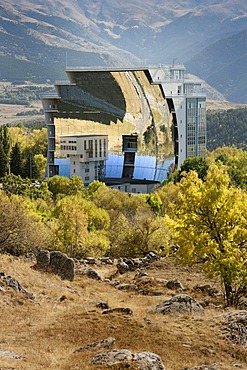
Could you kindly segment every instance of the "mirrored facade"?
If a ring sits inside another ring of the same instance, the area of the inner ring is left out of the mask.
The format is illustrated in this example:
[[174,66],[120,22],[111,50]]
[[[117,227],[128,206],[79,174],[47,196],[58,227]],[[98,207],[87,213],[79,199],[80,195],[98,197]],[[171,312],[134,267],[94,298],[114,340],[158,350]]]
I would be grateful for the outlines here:
[[107,148],[108,156],[105,162],[104,176],[115,178],[138,178],[142,180],[147,179],[147,173],[151,174],[149,180],[160,181],[165,178],[169,168],[180,166],[186,158],[194,155],[205,157],[206,149],[206,99],[199,82],[186,79],[184,66],[179,65],[163,66],[148,68],[133,68],[127,69],[121,68],[101,69],[67,68],[68,81],[55,83],[56,93],[41,97],[46,117],[48,135],[47,178],[59,173],[59,167],[55,162],[55,158],[65,158],[68,153],[60,148],[63,137],[91,136],[95,143],[94,136],[107,135]]

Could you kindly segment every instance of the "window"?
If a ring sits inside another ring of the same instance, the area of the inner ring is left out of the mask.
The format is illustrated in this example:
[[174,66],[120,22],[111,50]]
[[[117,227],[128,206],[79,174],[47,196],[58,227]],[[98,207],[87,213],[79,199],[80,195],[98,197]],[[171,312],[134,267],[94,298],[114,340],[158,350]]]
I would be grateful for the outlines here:
[[95,155],[96,159],[98,155],[97,140],[95,140],[95,141]]
[[86,176],[85,179],[85,181],[89,181],[90,177],[89,179],[89,176]]
[[99,143],[99,157],[102,157],[102,141],[100,138]]
[[89,168],[85,168],[85,173],[89,173]]
[[103,156],[106,157],[106,145],[107,147],[106,143],[106,139],[104,139],[104,152]]

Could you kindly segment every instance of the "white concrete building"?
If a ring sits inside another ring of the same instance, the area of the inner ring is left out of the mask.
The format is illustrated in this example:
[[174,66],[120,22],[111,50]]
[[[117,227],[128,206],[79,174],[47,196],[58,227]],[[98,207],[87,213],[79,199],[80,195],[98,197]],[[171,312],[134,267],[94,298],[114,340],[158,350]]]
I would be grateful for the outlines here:
[[67,136],[60,136],[60,155],[69,158],[70,162],[70,176],[75,175],[81,177],[83,181],[86,186],[91,182],[95,180],[100,180],[104,178],[105,162],[108,156],[108,135],[69,135]]
[[153,84],[161,85],[162,88],[172,114],[175,128],[174,132],[175,136],[175,150],[176,160],[175,160],[177,167],[180,167],[186,158],[197,156],[205,158],[206,154],[206,96],[202,89],[201,82],[197,80],[193,80],[185,77],[185,67],[182,65],[162,65],[157,68],[149,68],[149,72],[151,76]]

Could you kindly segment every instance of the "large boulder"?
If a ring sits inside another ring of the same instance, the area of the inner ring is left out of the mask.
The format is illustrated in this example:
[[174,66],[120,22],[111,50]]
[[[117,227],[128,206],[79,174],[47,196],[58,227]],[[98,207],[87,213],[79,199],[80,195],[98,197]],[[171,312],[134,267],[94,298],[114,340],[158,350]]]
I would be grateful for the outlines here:
[[49,267],[50,263],[50,252],[47,250],[41,250],[37,253],[36,257],[36,261],[37,265],[36,266],[37,268],[46,269]]
[[203,314],[204,310],[202,306],[192,297],[188,295],[182,294],[181,295],[177,295],[168,300],[165,301],[157,305],[154,310],[150,311],[153,313],[170,314],[190,313],[188,314]]
[[73,281],[74,279],[74,261],[65,254],[59,251],[54,251],[50,252],[46,250],[40,250],[36,257],[37,264],[36,262],[36,268],[46,269],[44,270],[49,271],[50,271],[55,274],[59,275],[62,279],[67,280]]
[[133,353],[128,350],[124,349],[114,349],[116,350],[111,350],[101,353],[97,354],[92,360],[92,364],[100,366],[105,365],[110,366],[120,364],[132,365],[135,369],[146,370],[166,370],[160,358],[157,354],[149,352],[141,352]]

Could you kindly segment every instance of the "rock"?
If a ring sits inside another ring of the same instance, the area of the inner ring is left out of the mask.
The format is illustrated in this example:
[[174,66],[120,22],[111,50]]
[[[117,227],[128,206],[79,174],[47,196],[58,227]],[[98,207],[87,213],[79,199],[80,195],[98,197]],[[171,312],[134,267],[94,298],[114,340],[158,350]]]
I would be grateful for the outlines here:
[[102,281],[102,279],[94,269],[88,266],[84,263],[81,263],[80,261],[80,263],[76,265],[76,267],[75,274],[80,275],[85,275],[90,278],[100,281]]
[[75,350],[75,352],[82,352],[88,350],[103,348],[108,348],[114,345],[115,341],[115,338],[111,337],[108,337],[108,338],[91,343],[79,348],[80,349]]
[[225,315],[226,322],[224,325],[224,327],[228,335],[228,338],[235,343],[240,344],[244,346],[247,346],[247,310],[242,310],[244,311],[237,311],[231,312]]
[[168,281],[166,285],[168,289],[175,290],[184,290],[184,288],[181,283],[180,281],[176,280],[172,280]]
[[103,310],[109,309],[109,307],[108,303],[104,302],[98,302],[96,305],[97,308],[105,309]]
[[139,288],[134,284],[133,284],[121,283],[123,284],[118,284],[116,287],[115,285],[116,289],[121,290],[131,291],[135,291]]
[[108,257],[102,257],[101,256],[100,261],[106,264],[113,265],[114,261],[113,263],[113,260]]
[[24,359],[24,357],[22,357],[22,356],[10,351],[0,351],[0,357],[6,357],[12,359]]
[[53,273],[59,275],[62,279],[67,280],[73,281],[74,279],[74,261],[65,254],[59,251],[54,251],[50,252],[46,250],[40,250],[36,257],[36,268],[39,268],[51,271]]
[[156,306],[156,308],[152,311],[150,312],[155,313],[160,313],[164,314],[177,313],[203,314],[204,310],[202,306],[192,297],[188,295],[176,295],[170,299],[163,302]]
[[127,263],[123,262],[121,262],[116,265],[118,266],[116,266],[120,274],[124,274],[125,272],[129,271],[129,267]]
[[132,354],[129,350],[125,349],[114,349],[116,350],[111,350],[101,353],[97,354],[92,360],[91,363],[94,365],[106,365],[110,366],[124,362],[127,362],[132,360],[133,359],[133,355]]
[[64,280],[74,281],[74,263],[73,259],[67,257],[67,259],[65,259],[64,263],[61,267],[61,269],[58,275]]
[[37,268],[46,269],[49,267],[50,263],[50,252],[47,250],[42,250],[38,252],[36,258]]
[[4,285],[13,289],[17,292],[24,294],[27,297],[31,299],[34,299],[34,295],[30,292],[29,292],[23,288],[21,284],[14,278],[10,276],[5,276],[5,274],[6,273],[2,272],[0,274],[0,280]]
[[119,364],[123,364],[135,366],[136,369],[145,370],[166,370],[159,356],[153,353],[149,352],[142,352],[132,353],[128,350],[124,349],[116,349],[111,351],[107,351],[103,353],[98,354],[92,359],[91,363],[94,365],[100,365],[98,366],[105,365],[110,366]]
[[138,290],[138,293],[146,296],[162,296],[163,294],[163,292],[155,291],[148,290],[146,289],[141,289],[143,290]]
[[87,273],[86,271],[86,275],[90,278],[100,281],[103,279],[98,275],[98,273],[96,271],[91,268],[88,268]]
[[117,312],[115,313],[120,313],[128,315],[133,315],[133,311],[129,308],[120,307],[116,307],[118,308],[108,309],[102,312],[102,314],[109,314],[113,313]]
[[156,354],[149,352],[139,352],[134,355],[134,362],[136,362],[136,363],[141,370],[165,370],[165,368],[162,362],[160,357]]
[[194,288],[195,291],[200,291],[205,294],[208,294],[210,296],[215,296],[218,292],[218,290],[217,289],[213,287],[208,284],[204,285],[196,285]]
[[217,365],[199,365],[201,366],[197,366],[192,368],[186,368],[183,370],[218,370],[219,368],[215,366]]
[[74,261],[66,255],[59,251],[53,251],[51,252],[50,253],[50,269],[53,273],[58,275],[63,279],[73,281],[74,279]]

